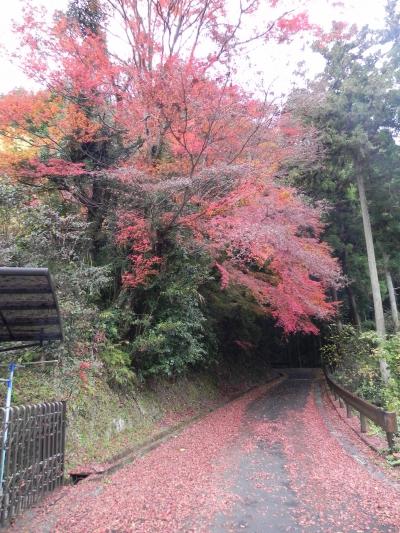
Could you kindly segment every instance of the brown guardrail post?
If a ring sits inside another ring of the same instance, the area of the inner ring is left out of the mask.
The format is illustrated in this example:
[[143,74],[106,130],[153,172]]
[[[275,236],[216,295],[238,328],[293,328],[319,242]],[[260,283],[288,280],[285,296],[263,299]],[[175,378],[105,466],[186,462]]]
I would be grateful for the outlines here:
[[362,433],[366,433],[367,431],[367,419],[361,412],[360,414],[360,419],[361,431]]
[[384,417],[385,424],[386,428],[386,431],[393,433],[395,433],[398,431],[397,420],[396,414],[393,412],[385,412]]
[[392,450],[394,446],[394,435],[398,430],[397,422],[397,418],[395,413],[389,413],[385,412],[384,417],[385,426],[387,439],[390,451],[391,450]]
[[350,418],[352,415],[352,411],[351,407],[347,402],[346,404],[346,414],[347,418]]
[[339,405],[342,409],[344,407],[344,403],[342,399],[339,397]]

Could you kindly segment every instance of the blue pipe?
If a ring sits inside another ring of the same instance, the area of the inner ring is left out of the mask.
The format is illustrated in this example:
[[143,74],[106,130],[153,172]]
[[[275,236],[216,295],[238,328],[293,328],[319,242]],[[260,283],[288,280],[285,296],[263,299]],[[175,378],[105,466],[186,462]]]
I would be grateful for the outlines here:
[[11,403],[13,382],[14,372],[16,368],[16,363],[10,363],[9,368],[9,377],[7,381],[7,391],[6,400],[4,421],[3,426],[3,434],[1,454],[0,473],[0,495],[4,494],[3,493],[4,476],[6,455],[6,451],[8,436],[8,429]]

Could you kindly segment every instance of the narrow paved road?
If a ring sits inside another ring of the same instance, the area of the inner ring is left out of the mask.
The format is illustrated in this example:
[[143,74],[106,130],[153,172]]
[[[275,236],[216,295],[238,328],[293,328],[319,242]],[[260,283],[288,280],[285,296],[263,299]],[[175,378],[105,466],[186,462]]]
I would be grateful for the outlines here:
[[289,372],[289,379],[249,405],[242,430],[243,443],[237,459],[238,466],[232,477],[233,491],[240,497],[228,512],[219,514],[211,529],[214,533],[245,531],[254,533],[294,531],[327,532],[400,531],[400,492],[390,482],[386,483],[384,474],[372,465],[346,433],[346,427],[340,428],[341,422],[322,400],[320,384],[314,380],[314,371],[296,369]]
[[145,533],[206,532],[216,533],[245,531],[255,533],[290,531],[295,532],[400,532],[400,488],[371,462],[371,454],[359,444],[331,407],[312,371],[291,370],[288,378],[277,385],[257,389],[209,415],[110,477],[82,482],[76,487],[67,487],[47,499],[42,506],[28,513],[13,526],[14,531],[78,533],[100,532],[125,533],[132,531]]

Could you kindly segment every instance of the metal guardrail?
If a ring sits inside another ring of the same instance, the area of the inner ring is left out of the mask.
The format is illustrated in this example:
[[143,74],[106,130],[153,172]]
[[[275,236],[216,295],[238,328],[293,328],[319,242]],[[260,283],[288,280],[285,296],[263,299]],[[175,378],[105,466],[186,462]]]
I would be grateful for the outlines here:
[[347,417],[351,417],[351,410],[352,408],[359,413],[360,419],[361,432],[365,433],[367,430],[367,419],[372,421],[383,429],[386,433],[389,448],[393,450],[394,442],[394,435],[398,430],[397,417],[395,412],[389,412],[370,403],[358,397],[345,389],[340,385],[330,376],[328,372],[324,371],[327,383],[333,394],[335,399],[339,399],[339,403],[341,407],[346,407],[346,411]]
[[[3,526],[23,510],[29,508],[48,492],[62,484],[64,475],[66,408],[66,402],[51,402],[10,408],[8,421],[3,426],[0,435],[2,441],[3,433],[7,429],[7,438],[5,442],[5,457],[4,480],[3,484],[0,488],[0,522]],[[6,415],[6,409],[0,408],[0,416],[4,422]]]

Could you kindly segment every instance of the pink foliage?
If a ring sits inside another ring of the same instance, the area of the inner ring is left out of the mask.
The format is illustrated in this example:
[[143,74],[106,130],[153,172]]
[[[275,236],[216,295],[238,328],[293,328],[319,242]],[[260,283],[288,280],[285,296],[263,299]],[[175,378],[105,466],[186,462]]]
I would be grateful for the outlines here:
[[[235,460],[228,454],[229,446],[239,438],[242,422],[249,404],[261,395],[265,387],[251,391],[239,399],[215,411],[193,424],[134,462],[107,478],[107,483],[101,482],[93,483],[92,479],[82,481],[76,486],[67,485],[41,503],[34,516],[29,517],[28,531],[39,531],[46,518],[51,520],[54,531],[67,531],[71,533],[118,531],[134,531],[140,533],[175,533],[179,531],[205,531],[213,516],[230,508],[234,501],[224,476]],[[19,533],[25,531],[20,522],[13,530]]]
[[16,172],[25,177],[32,178],[42,178],[48,176],[64,177],[75,176],[88,175],[89,171],[85,167],[84,163],[74,163],[60,159],[52,158],[44,162],[37,159],[31,159],[22,163],[17,167]]
[[326,301],[325,290],[340,283],[340,270],[337,261],[331,256],[329,247],[319,239],[324,226],[320,222],[320,211],[306,204],[294,189],[279,186],[270,180],[255,184],[253,179],[242,183],[228,195],[204,206],[204,218],[195,220],[212,243],[211,250],[217,255],[221,249],[229,254],[223,266],[232,281],[247,287],[265,310],[277,319],[277,323],[288,333],[299,331],[314,333],[318,331],[311,318],[326,319],[335,313],[335,303]]
[[162,260],[161,258],[153,254],[152,249],[151,233],[147,221],[142,217],[133,213],[129,213],[120,217],[120,229],[117,238],[117,242],[121,245],[128,245],[130,248],[129,258],[132,271],[124,273],[122,277],[123,283],[126,287],[134,288],[141,285],[145,285],[149,278],[158,273],[158,268]]
[[215,266],[219,272],[220,274],[220,286],[222,290],[226,288],[229,284],[229,274],[227,270],[220,264],[217,262],[215,262]]
[[[269,0],[266,17],[270,20],[251,37],[245,39],[246,21],[257,23],[257,17],[263,13],[263,2],[241,2],[235,21],[229,15],[228,2],[222,0],[161,2],[121,0],[107,3],[127,37],[122,58],[110,46],[105,23],[93,34],[59,13],[49,25],[42,12],[26,1],[24,22],[16,27],[22,45],[17,54],[27,75],[43,86],[37,94],[14,92],[0,99],[0,129],[7,138],[29,146],[30,153],[19,159],[14,145],[5,164],[20,176],[35,179],[53,179],[66,199],[68,194],[90,209],[93,191],[66,178],[88,174],[83,164],[56,159],[65,140],[79,146],[87,142],[121,144],[124,156],[108,174],[108,179],[119,179],[138,196],[145,194],[167,197],[168,208],[156,199],[149,215],[127,214],[120,218],[117,242],[129,249],[130,270],[123,275],[124,285],[134,288],[146,284],[159,270],[162,258],[157,255],[156,227],[164,236],[180,227],[190,228],[195,239],[210,251],[221,278],[221,288],[226,288],[231,280],[247,287],[265,312],[273,316],[288,334],[295,331],[316,332],[312,318],[326,319],[334,313],[335,305],[326,301],[325,290],[338,282],[339,269],[327,246],[320,241],[322,228],[319,210],[311,207],[292,188],[279,186],[277,180],[288,162],[312,161],[315,156],[312,134],[267,99],[260,100],[234,83],[235,59],[257,42],[287,40],[304,31],[314,31],[305,12],[288,14],[279,0]],[[38,158],[43,147],[50,156],[46,164]]]
[[280,41],[286,41],[291,37],[299,32],[299,28],[306,30],[316,29],[316,26],[311,24],[309,20],[308,14],[306,12],[302,12],[296,14],[292,16],[287,16],[281,19],[276,23],[281,33],[280,37]]
[[250,342],[245,340],[238,339],[233,342],[243,350],[246,351],[256,348],[254,344]]

